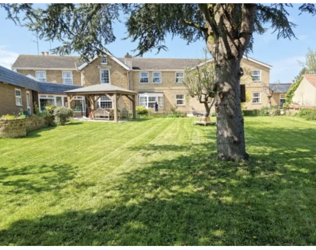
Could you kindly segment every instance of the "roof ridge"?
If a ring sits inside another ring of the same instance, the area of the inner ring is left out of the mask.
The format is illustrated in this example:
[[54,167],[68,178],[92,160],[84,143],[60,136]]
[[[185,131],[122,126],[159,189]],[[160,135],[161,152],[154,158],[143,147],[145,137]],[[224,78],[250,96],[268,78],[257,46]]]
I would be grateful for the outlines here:
[[63,56],[59,55],[37,55],[23,54],[18,55],[21,56],[29,56],[33,57],[31,56],[36,57],[73,57],[80,58],[80,56],[74,56],[70,55],[72,56],[67,55]]

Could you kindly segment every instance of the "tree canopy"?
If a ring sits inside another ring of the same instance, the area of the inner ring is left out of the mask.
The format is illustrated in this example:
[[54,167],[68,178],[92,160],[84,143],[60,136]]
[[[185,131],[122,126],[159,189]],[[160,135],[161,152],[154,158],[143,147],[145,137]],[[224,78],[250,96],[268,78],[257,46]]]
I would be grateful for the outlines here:
[[[120,15],[124,14],[128,16],[126,23],[129,37],[134,41],[138,41],[138,45],[135,49],[137,55],[141,55],[153,49],[166,49],[165,40],[166,34],[180,37],[190,43],[200,39],[208,40],[210,38],[216,40],[221,33],[229,33],[231,45],[245,44],[245,49],[251,49],[254,41],[250,38],[249,44],[244,43],[245,37],[252,35],[252,31],[247,29],[253,28],[253,32],[261,34],[268,30],[263,25],[268,24],[278,37],[288,38],[295,37],[293,30],[295,24],[289,21],[287,9],[294,6],[290,4],[174,4],[71,4],[49,4],[43,8],[33,8],[33,4],[0,4],[0,6],[6,9],[10,19],[27,27],[32,31],[38,34],[41,39],[61,41],[62,45],[53,49],[53,53],[64,54],[69,54],[77,52],[85,58],[92,57],[96,54],[101,54],[107,50],[106,45],[114,42],[116,38],[113,29],[113,22],[120,21]],[[303,4],[298,8],[302,12],[316,13],[314,4]],[[246,27],[245,19],[249,10],[254,11],[253,27]],[[23,12],[24,18],[20,19]]]

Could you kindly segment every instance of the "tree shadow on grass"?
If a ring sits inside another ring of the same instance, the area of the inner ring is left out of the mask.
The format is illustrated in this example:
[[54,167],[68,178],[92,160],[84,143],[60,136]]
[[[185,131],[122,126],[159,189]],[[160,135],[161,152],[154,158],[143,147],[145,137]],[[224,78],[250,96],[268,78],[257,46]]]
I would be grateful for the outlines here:
[[7,195],[14,194],[30,194],[35,193],[57,191],[63,188],[67,183],[69,181],[75,178],[77,168],[68,164],[56,165],[58,164],[50,165],[32,165],[26,166],[19,168],[9,167],[4,167],[0,168],[0,183],[2,186],[2,193]]
[[[315,191],[315,174],[313,166],[313,149],[306,145],[304,157],[306,171],[300,171],[299,167],[301,152],[290,151],[283,157],[275,159],[276,155],[281,154],[283,150],[276,147],[269,153],[256,153],[248,163],[221,162],[215,160],[215,155],[209,155],[210,145],[198,144],[195,149],[188,152],[188,146],[162,145],[147,145],[134,150],[146,150],[149,154],[158,151],[172,151],[185,154],[169,159],[155,160],[144,164],[143,168],[122,174],[115,180],[115,184],[93,198],[100,198],[100,206],[96,209],[65,212],[58,215],[43,215],[31,220],[19,220],[11,224],[7,229],[0,232],[0,245],[28,245],[316,245],[316,235],[314,227],[316,221],[314,210],[316,206]],[[107,200],[106,191],[118,192],[116,198]]]

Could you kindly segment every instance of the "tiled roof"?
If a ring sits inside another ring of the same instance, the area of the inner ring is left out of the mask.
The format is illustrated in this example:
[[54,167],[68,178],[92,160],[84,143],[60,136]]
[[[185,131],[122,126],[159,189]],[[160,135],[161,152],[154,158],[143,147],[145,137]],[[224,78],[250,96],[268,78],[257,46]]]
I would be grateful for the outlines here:
[[33,90],[43,93],[65,94],[64,93],[64,91],[80,88],[81,86],[72,85],[68,85],[53,83],[39,82],[28,77],[8,69],[1,66],[0,67],[0,82],[6,83],[15,86]]
[[52,83],[43,82],[39,82],[38,84],[39,88],[38,92],[43,93],[51,94],[49,93],[56,94],[66,94],[63,92],[70,90],[79,89],[77,88],[82,88],[82,86],[73,85],[69,85]]
[[37,91],[38,89],[38,82],[30,78],[20,74],[8,69],[1,66],[0,67],[0,82],[1,82],[28,89],[35,90]]
[[274,84],[270,83],[270,87],[273,92],[276,93],[287,93],[287,92],[291,86],[291,83],[286,83]]
[[305,74],[304,76],[315,88],[316,86],[316,74]]
[[[173,70],[184,69],[188,67],[192,67],[198,65],[200,61],[199,59],[189,59],[169,58],[129,58],[132,59],[132,68],[135,70]],[[124,63],[125,63],[125,58],[117,58]]]
[[79,64],[79,57],[77,56],[59,56],[51,55],[47,56],[41,55],[19,55],[18,57],[12,66],[12,69],[27,68],[32,68],[37,69],[35,68],[44,69],[76,69],[76,62],[78,66]]

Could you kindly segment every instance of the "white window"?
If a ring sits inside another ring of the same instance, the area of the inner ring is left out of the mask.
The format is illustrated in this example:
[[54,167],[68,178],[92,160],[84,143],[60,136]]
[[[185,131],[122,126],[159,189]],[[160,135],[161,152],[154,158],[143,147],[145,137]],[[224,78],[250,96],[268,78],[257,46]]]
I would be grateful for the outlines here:
[[102,57],[101,60],[101,64],[107,64],[107,57]]
[[41,112],[44,112],[46,106],[50,106],[55,105],[55,99],[54,95],[39,95],[39,108]]
[[255,81],[261,81],[261,71],[259,70],[254,70],[256,71],[252,71],[252,80]]
[[46,72],[44,71],[36,71],[35,74],[35,76],[38,81],[46,82]]
[[108,69],[104,69],[100,71],[101,84],[109,84],[110,82],[110,73]]
[[74,99],[72,109],[76,112],[84,112],[85,110],[85,98],[81,96],[76,96]]
[[150,108],[154,109],[155,108],[155,104],[157,101],[158,105],[158,108],[163,110],[164,104],[163,94],[157,93],[146,93],[144,94],[140,94],[139,97],[139,104],[140,106],[144,106],[146,108]]
[[175,76],[176,78],[176,83],[182,83],[183,82],[184,74],[183,72],[177,72]]
[[145,84],[149,83],[149,73],[147,72],[140,72],[140,83]]
[[[60,107],[63,106],[68,107],[68,103],[67,96],[47,95],[39,95],[39,108],[41,112],[45,111],[45,107],[48,106],[56,106]],[[85,98],[81,96],[76,96],[72,102],[71,103],[71,107],[75,112],[78,111],[85,111]]]
[[113,107],[113,103],[112,99],[107,96],[102,96],[98,101],[97,107],[112,109]]
[[28,114],[31,114],[31,101],[30,92],[28,91],[26,92],[26,96],[27,108]]
[[156,84],[162,83],[161,82],[161,72],[153,72],[153,83]]
[[261,103],[261,93],[259,92],[254,92],[256,93],[252,93],[252,102],[253,104],[257,104]]
[[73,81],[72,72],[70,71],[64,71],[62,72],[63,84],[69,85],[73,85]]
[[179,106],[185,106],[185,100],[184,95],[176,95],[176,105]]
[[15,94],[16,106],[23,106],[22,101],[22,94],[20,89],[15,89]]

